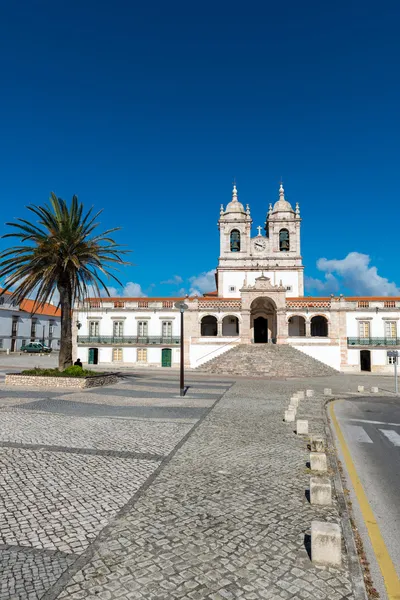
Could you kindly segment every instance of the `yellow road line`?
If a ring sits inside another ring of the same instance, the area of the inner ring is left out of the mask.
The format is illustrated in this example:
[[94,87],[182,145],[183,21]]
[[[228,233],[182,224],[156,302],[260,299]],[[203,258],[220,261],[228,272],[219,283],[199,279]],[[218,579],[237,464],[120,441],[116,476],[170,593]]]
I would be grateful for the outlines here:
[[358,475],[349,450],[334,411],[334,402],[331,402],[329,408],[330,415],[334,425],[337,437],[340,443],[347,470],[354,488],[355,492],[377,561],[382,574],[389,600],[400,600],[400,581],[384,541],[370,505]]

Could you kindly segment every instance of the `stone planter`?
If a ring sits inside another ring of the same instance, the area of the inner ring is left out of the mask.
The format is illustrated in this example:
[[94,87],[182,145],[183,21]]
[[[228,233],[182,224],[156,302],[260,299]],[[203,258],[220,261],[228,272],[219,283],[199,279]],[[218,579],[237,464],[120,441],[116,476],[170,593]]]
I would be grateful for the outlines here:
[[83,377],[60,377],[25,375],[17,373],[8,373],[5,377],[5,384],[12,386],[31,386],[43,388],[49,388],[53,387],[64,388],[71,388],[80,389],[98,387],[115,383],[119,380],[119,373],[107,373]]

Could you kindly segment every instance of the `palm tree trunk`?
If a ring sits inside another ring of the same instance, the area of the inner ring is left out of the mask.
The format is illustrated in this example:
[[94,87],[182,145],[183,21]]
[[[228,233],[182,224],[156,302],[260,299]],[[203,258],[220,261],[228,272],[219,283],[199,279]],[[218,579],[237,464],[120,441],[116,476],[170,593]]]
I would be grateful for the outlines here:
[[63,370],[72,365],[72,296],[69,284],[64,285],[60,284],[59,283],[58,288],[60,295],[61,317],[61,334],[59,358],[59,370]]

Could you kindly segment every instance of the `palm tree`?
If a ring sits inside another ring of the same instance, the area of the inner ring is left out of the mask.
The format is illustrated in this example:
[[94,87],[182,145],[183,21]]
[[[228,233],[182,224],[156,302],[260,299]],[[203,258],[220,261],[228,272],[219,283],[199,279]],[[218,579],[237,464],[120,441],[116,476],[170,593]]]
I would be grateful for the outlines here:
[[38,226],[25,219],[19,219],[12,223],[5,224],[16,229],[2,237],[14,237],[19,239],[21,244],[0,252],[0,278],[6,278],[3,292],[12,290],[12,299],[18,303],[32,294],[36,296],[33,312],[59,295],[58,305],[61,309],[61,334],[59,360],[59,369],[63,370],[72,364],[72,310],[75,303],[90,295],[100,296],[101,288],[109,295],[104,277],[122,284],[111,271],[116,269],[116,264],[129,264],[120,258],[127,252],[108,235],[121,228],[110,229],[100,234],[92,234],[98,225],[96,221],[102,210],[93,215],[93,207],[85,215],[83,205],[74,194],[70,206],[63,200],[52,193],[48,204],[42,206],[30,205],[26,207],[39,219]]

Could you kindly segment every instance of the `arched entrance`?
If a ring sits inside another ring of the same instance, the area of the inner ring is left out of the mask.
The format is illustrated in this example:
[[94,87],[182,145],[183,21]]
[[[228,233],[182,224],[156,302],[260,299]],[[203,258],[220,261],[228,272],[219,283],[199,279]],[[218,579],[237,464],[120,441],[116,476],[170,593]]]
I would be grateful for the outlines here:
[[251,307],[251,329],[253,330],[253,334],[252,338],[255,343],[275,343],[277,334],[276,304],[269,298],[265,297],[259,297],[252,302]]

